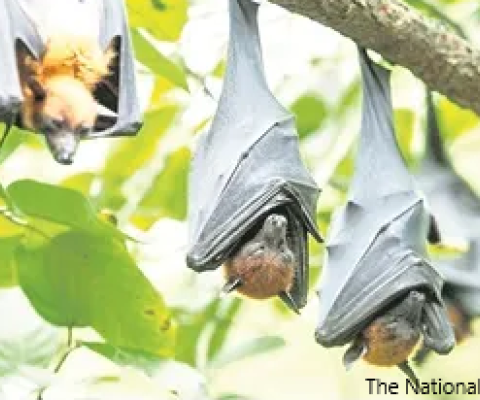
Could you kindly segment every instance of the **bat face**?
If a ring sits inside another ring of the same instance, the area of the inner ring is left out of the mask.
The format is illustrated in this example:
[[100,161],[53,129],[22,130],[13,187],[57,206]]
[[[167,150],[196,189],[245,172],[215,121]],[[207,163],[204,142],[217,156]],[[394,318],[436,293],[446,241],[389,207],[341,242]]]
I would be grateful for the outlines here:
[[47,81],[42,88],[43,96],[37,94],[31,95],[26,92],[26,99],[22,108],[22,119],[26,125],[43,134],[51,152],[56,161],[62,164],[71,164],[73,159],[80,139],[88,134],[93,128],[96,117],[96,103],[92,95],[82,83],[67,76],[55,77]]
[[270,214],[265,220],[263,225],[254,238],[242,245],[238,252],[231,257],[225,264],[225,268],[227,279],[227,292],[235,287],[237,291],[249,297],[257,299],[264,299],[287,292],[291,289],[294,279],[295,259],[293,252],[289,249],[287,239],[287,220],[284,216],[277,214]]
[[55,159],[62,164],[70,164],[80,139],[135,134],[140,129],[142,120],[137,96],[133,53],[123,0],[93,0],[86,2],[75,0],[66,0],[59,4],[54,0],[5,0],[7,4],[0,14],[0,32],[3,37],[0,41],[0,53],[6,55],[2,61],[2,73],[12,78],[10,83],[0,85],[0,118],[7,122],[45,135],[47,143]]

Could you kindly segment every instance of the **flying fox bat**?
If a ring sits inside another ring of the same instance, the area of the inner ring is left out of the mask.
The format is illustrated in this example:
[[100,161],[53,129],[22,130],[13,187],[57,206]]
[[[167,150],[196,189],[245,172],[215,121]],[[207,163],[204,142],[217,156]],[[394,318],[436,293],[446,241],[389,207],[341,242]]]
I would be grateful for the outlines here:
[[420,187],[428,201],[429,207],[437,222],[440,234],[464,238],[469,240],[480,236],[480,202],[478,197],[472,189],[468,182],[457,174],[451,162],[443,145],[431,93],[427,91],[427,137],[425,154],[416,176]]
[[0,52],[2,56],[0,79],[0,121],[6,122],[7,128],[3,141],[12,125],[43,134],[55,160],[62,164],[71,164],[80,139],[135,134],[141,127],[141,114],[137,97],[133,52],[123,0],[5,0],[0,12]]
[[334,216],[326,242],[326,259],[322,272],[319,321],[315,334],[318,343],[327,347],[351,344],[344,357],[344,364],[348,367],[360,357],[373,364],[385,366],[397,365],[413,380],[417,380],[406,359],[421,336],[426,346],[442,354],[448,353],[455,344],[454,336],[441,298],[442,278],[426,259],[425,244],[431,222],[422,197],[415,191],[413,180],[407,169],[397,145],[394,133],[389,81],[390,72],[371,61],[364,49],[359,49],[363,88],[363,104],[360,142],[353,180],[349,191],[347,204]]
[[[472,334],[471,321],[480,314],[480,200],[466,181],[456,173],[444,147],[432,97],[432,93],[428,91],[426,96],[427,104],[427,135],[425,155],[417,175],[419,181],[429,203],[431,211],[437,215],[438,229],[443,234],[465,238],[469,241],[469,248],[466,254],[452,258],[435,258],[435,264],[445,279],[445,283],[442,294],[445,302],[450,320],[453,326],[457,343],[461,342]],[[422,347],[415,357],[415,361],[419,364],[423,362],[429,353],[429,349]]]
[[226,291],[238,290],[249,297],[264,298],[279,295],[290,308],[297,311],[305,305],[307,296],[308,268],[307,233],[311,233],[316,240],[322,241],[316,227],[315,212],[319,189],[300,159],[298,138],[293,116],[278,103],[268,88],[264,74],[257,20],[258,5],[250,0],[229,0],[230,28],[229,47],[223,88],[211,127],[199,140],[192,164],[189,181],[189,247],[186,265],[198,272],[215,269],[224,263],[227,277]]

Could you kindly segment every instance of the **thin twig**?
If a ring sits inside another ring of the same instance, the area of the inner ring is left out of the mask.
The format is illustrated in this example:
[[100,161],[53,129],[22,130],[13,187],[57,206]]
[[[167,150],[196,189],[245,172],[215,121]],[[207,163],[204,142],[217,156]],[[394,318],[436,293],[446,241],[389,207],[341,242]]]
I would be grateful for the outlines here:
[[[56,375],[58,373],[64,364],[71,353],[79,347],[79,345],[75,344],[73,341],[73,331],[72,327],[68,327],[67,348],[67,349],[59,360],[56,366],[54,367],[53,371]],[[43,386],[45,387],[40,388],[37,396],[37,400],[43,400],[43,395],[48,386]]]

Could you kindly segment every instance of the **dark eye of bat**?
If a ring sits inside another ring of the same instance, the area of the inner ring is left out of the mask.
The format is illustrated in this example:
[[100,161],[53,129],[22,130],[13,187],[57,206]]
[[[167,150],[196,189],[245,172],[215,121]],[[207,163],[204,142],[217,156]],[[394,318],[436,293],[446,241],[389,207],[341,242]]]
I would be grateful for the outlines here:
[[64,123],[63,119],[51,119],[47,117],[44,117],[42,122],[41,125],[41,129],[44,133],[49,134],[53,134],[57,132],[62,129]]
[[76,129],[76,133],[82,136],[86,135],[90,132],[91,128],[87,126],[80,126]]

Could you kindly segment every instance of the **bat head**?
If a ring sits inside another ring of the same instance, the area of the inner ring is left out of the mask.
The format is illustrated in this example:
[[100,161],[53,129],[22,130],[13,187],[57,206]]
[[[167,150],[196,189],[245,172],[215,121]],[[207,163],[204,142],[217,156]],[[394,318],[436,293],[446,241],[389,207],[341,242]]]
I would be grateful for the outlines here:
[[262,226],[252,239],[248,240],[225,264],[227,280],[224,290],[228,292],[235,289],[246,296],[258,299],[264,299],[290,291],[294,278],[294,268],[295,258],[287,243],[287,232],[288,222],[284,216],[277,214],[271,214],[265,220]]
[[[272,250],[282,255],[283,258],[286,258],[285,262],[290,262],[294,261],[290,259],[293,255],[287,245],[287,230],[288,224],[287,220],[284,216],[277,214],[270,214],[265,220],[263,226],[257,234],[252,242],[264,247]],[[248,245],[243,250],[248,252]]]
[[426,301],[426,295],[422,292],[415,290],[411,290],[400,304],[393,309],[390,313],[393,314],[396,318],[405,320],[408,324],[414,327],[419,327],[422,315],[423,307]]
[[42,85],[37,81],[32,81],[29,86],[33,95],[26,98],[30,103],[28,107],[24,107],[22,117],[25,124],[35,130],[44,134],[50,150],[56,161],[62,164],[71,164],[80,139],[88,134],[92,130],[95,123],[97,112],[97,104],[90,91],[81,81],[69,76],[54,76]]

